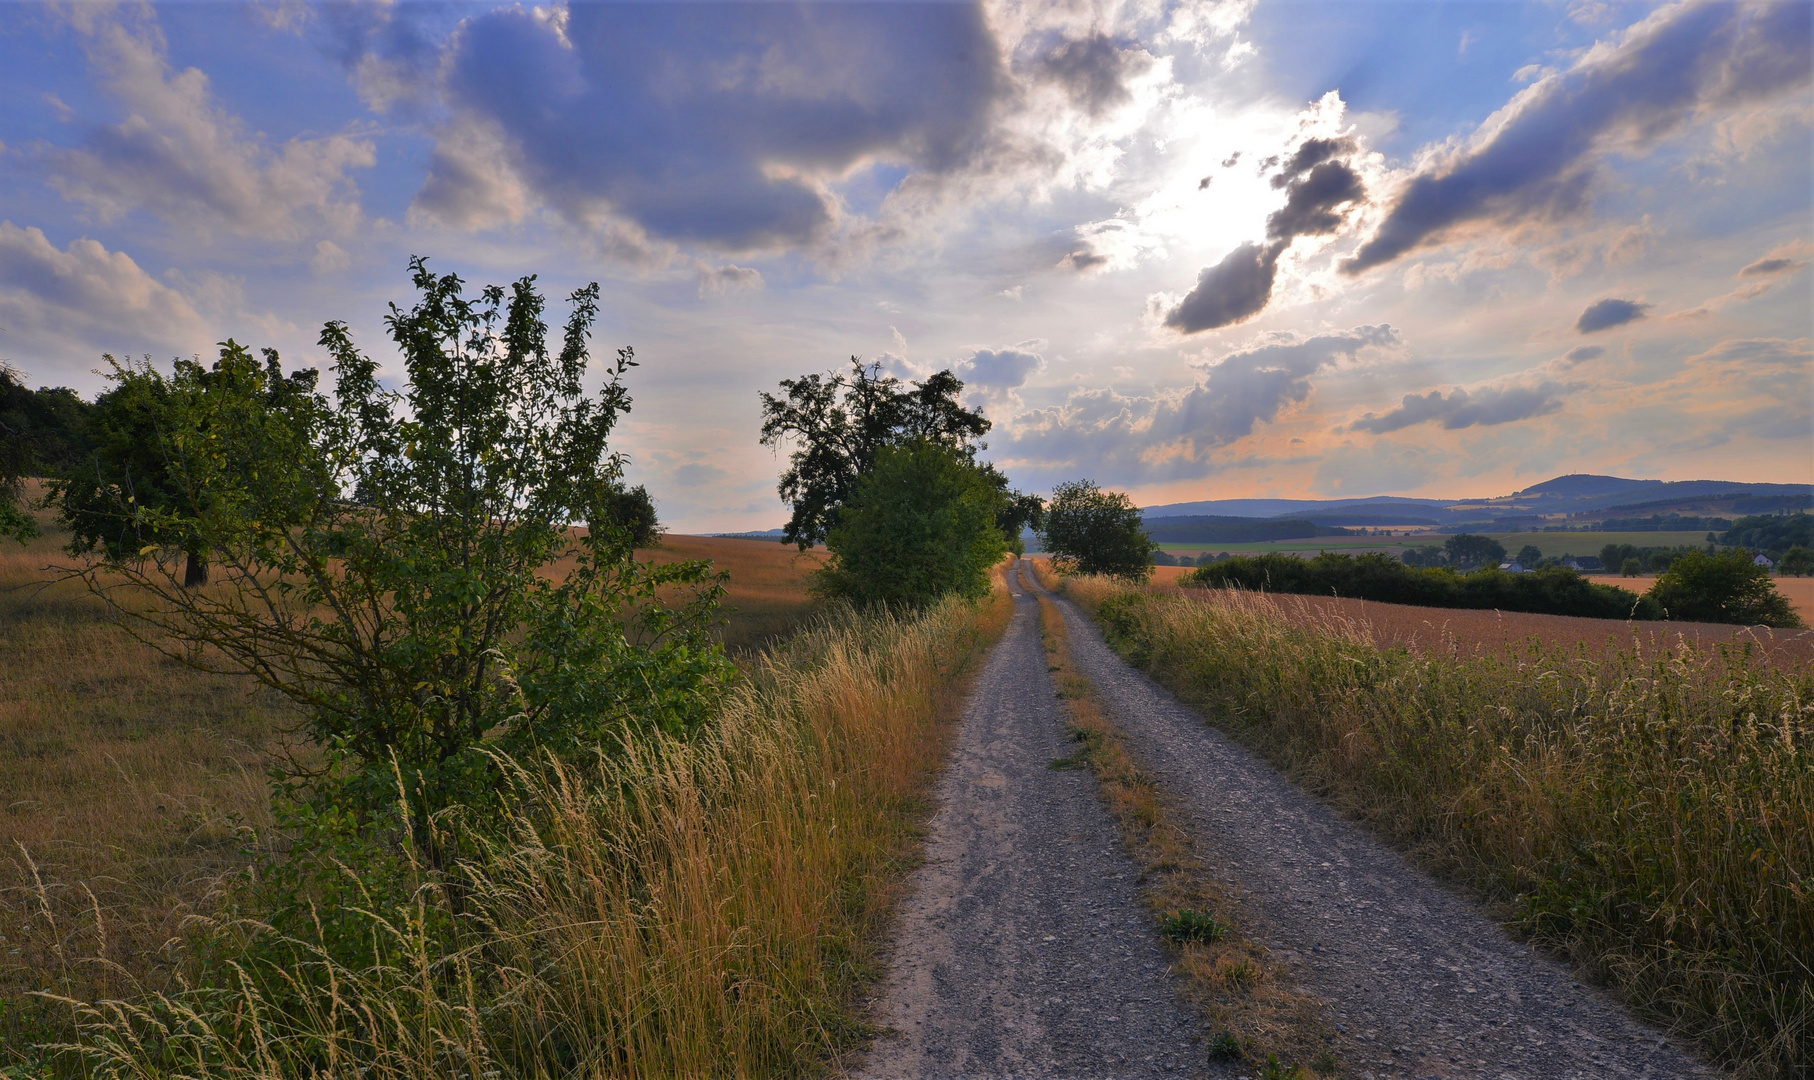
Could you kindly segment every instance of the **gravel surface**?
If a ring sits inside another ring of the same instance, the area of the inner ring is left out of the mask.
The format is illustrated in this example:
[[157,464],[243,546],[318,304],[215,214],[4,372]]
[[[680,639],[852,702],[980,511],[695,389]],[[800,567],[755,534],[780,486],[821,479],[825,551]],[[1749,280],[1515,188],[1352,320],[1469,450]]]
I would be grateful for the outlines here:
[[1125,854],[1088,770],[1060,771],[1047,766],[1077,749],[1064,735],[1067,714],[1047,667],[1036,602],[1015,582],[1015,615],[974,689],[940,793],[923,864],[910,879],[911,893],[901,904],[894,955],[875,1018],[894,1033],[878,1040],[857,1074],[871,1078],[1203,1076],[1205,1054],[1193,1040],[1201,1023],[1176,997],[1153,917],[1137,899],[1137,871]]
[[1716,1075],[1656,1031],[1630,1018],[1617,1003],[1577,980],[1566,967],[1513,940],[1475,907],[1412,867],[1404,858],[1293,785],[1266,763],[1225,737],[1110,651],[1090,618],[1061,597],[1075,665],[1093,683],[1105,709],[1127,736],[1128,744],[1182,810],[1204,859],[1241,890],[1257,923],[1247,931],[1268,940],[1304,987],[1327,1001],[1330,1021],[1346,1031],[1341,1053],[1359,1076],[1532,1078],[1707,1077]]

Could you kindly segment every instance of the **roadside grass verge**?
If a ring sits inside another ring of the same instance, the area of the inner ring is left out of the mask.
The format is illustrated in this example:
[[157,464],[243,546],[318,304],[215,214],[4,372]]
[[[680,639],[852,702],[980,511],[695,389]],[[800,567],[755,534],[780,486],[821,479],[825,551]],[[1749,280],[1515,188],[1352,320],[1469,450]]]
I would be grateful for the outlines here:
[[1114,648],[1217,724],[1439,874],[1477,889],[1515,927],[1611,984],[1642,1014],[1696,1039],[1711,1057],[1745,1077],[1806,1077],[1814,1065],[1814,712],[1814,674],[1750,662],[1743,648],[1672,648],[1600,652],[1530,643],[1495,654],[1419,653],[1376,645],[1366,624],[1347,620],[1291,625],[1251,594],[1163,595],[1097,580],[1071,579],[1066,591],[1094,613]]
[[1160,788],[1127,751],[1123,735],[1104,712],[1088,679],[1073,666],[1063,617],[1050,597],[1039,596],[1048,663],[1072,717],[1070,731],[1079,751],[1051,763],[1054,768],[1089,767],[1097,778],[1099,794],[1117,824],[1124,846],[1141,870],[1142,899],[1157,917],[1160,932],[1173,953],[1186,997],[1208,1020],[1209,1038],[1204,1047],[1209,1059],[1269,1066],[1280,1079],[1338,1073],[1334,1033],[1323,1018],[1319,1001],[1294,986],[1289,975],[1262,944],[1243,934],[1242,902],[1204,865]]
[[[128,1077],[226,1075],[254,1078],[358,1072],[365,1077],[742,1076],[813,1073],[867,1035],[859,994],[876,975],[876,949],[901,875],[911,862],[932,776],[943,761],[965,678],[1012,613],[1004,591],[981,607],[955,600],[909,617],[832,612],[753,664],[711,729],[689,741],[649,738],[585,765],[513,763],[518,795],[483,854],[439,876],[407,858],[408,902],[361,912],[374,942],[372,964],[348,964],[307,938],[234,950],[271,932],[253,921],[216,922],[209,932],[234,963],[213,965],[210,985],[123,1001],[76,1004],[84,1052],[97,1074]],[[265,958],[281,953],[300,958],[285,967]]]

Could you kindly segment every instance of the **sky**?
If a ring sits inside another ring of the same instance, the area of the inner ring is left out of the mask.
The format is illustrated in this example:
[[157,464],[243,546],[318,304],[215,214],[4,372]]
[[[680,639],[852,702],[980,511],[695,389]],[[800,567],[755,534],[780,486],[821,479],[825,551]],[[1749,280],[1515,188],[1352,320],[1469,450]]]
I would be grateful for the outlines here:
[[412,254],[479,287],[535,274],[559,320],[567,294],[593,280],[603,287],[594,358],[634,346],[633,407],[616,440],[673,531],[769,529],[787,516],[774,491],[784,460],[758,443],[760,391],[861,358],[907,380],[950,368],[993,422],[985,455],[1029,492],[1085,477],[1151,505],[1222,497],[1497,496],[1565,472],[1776,482],[1814,482],[1814,4],[1218,0],[985,3],[314,4],[310,3],[0,4],[0,353],[39,384],[101,390],[101,355],[210,356],[221,339],[277,348],[290,366],[325,366],[320,326],[336,319],[395,377],[383,321],[389,302],[407,305]]

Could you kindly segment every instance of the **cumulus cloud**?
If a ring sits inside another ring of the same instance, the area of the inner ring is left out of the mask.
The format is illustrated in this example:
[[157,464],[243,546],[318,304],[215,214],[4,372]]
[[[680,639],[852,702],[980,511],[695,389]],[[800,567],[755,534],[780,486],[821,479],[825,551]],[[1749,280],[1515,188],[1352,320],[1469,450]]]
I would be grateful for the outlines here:
[[1348,331],[1303,337],[1288,333],[1269,334],[1259,343],[1202,366],[1203,375],[1190,389],[1170,394],[1127,396],[1108,388],[1076,391],[1061,405],[1026,412],[1016,417],[998,447],[1023,460],[1058,463],[1088,460],[1099,476],[1116,482],[1199,473],[1210,452],[1253,434],[1258,425],[1275,421],[1283,410],[1309,398],[1312,375],[1344,361],[1353,361],[1367,349],[1396,348],[1402,341],[1392,326],[1359,326]]
[[1441,390],[1432,390],[1425,394],[1406,394],[1399,406],[1382,414],[1369,413],[1350,424],[1350,430],[1384,434],[1432,421],[1451,431],[1477,426],[1493,426],[1545,415],[1560,409],[1565,388],[1547,380],[1534,386],[1485,387],[1471,391],[1458,387],[1445,395]]
[[1269,302],[1277,274],[1278,260],[1297,237],[1330,234],[1342,225],[1345,207],[1364,201],[1366,193],[1359,174],[1346,161],[1332,160],[1339,154],[1352,154],[1357,146],[1347,138],[1309,138],[1300,145],[1271,184],[1287,191],[1286,204],[1267,217],[1267,244],[1243,243],[1226,255],[1220,263],[1202,270],[1193,289],[1165,315],[1164,325],[1187,334],[1234,324],[1259,313]]
[[[621,217],[655,238],[734,251],[808,244],[835,226],[842,208],[827,179],[871,160],[889,160],[929,173],[961,170],[998,145],[993,120],[1013,88],[1003,53],[980,10],[963,6],[575,5],[557,9],[502,8],[474,17],[453,37],[443,64],[445,101],[455,113],[449,132],[482,129],[502,142],[502,147],[441,142],[418,208],[457,224],[476,221],[503,183],[485,178],[502,160],[514,181],[575,223]],[[1115,98],[1106,61],[1088,44],[1063,54],[1053,75],[1099,104]]]
[[1569,215],[1584,209],[1596,165],[1604,155],[1617,149],[1646,146],[1706,111],[1761,100],[1809,82],[1814,52],[1805,4],[1756,5],[1692,0],[1659,10],[1630,28],[1616,43],[1594,46],[1568,70],[1540,78],[1485,123],[1470,145],[1453,153],[1435,156],[1407,182],[1373,236],[1342,266],[1354,275],[1437,241],[1459,226],[1483,222],[1509,223]]
[[1578,332],[1586,334],[1616,327],[1642,319],[1653,305],[1627,299],[1607,298],[1591,303],[1579,317],[1575,325]]
[[1279,251],[1272,245],[1264,246],[1250,242],[1239,245],[1215,265],[1202,270],[1193,289],[1164,316],[1164,325],[1184,333],[1192,333],[1234,324],[1259,313],[1269,301],[1276,274]]
[[245,130],[244,124],[215,101],[207,75],[196,69],[172,70],[162,33],[148,14],[122,15],[100,6],[76,5],[66,9],[98,81],[128,114],[118,123],[93,127],[79,146],[43,148],[53,184],[67,199],[88,205],[105,221],[142,208],[170,221],[205,228],[221,227],[242,235],[295,240],[311,228],[350,229],[360,218],[358,193],[349,173],[376,164],[371,141],[342,135],[290,139],[274,147]]
[[1565,354],[1564,359],[1573,364],[1600,358],[1606,351],[1603,347],[1595,345],[1584,345],[1573,348]]
[[1073,103],[1091,117],[1097,117],[1132,102],[1133,97],[1128,84],[1151,68],[1155,58],[1143,49],[1119,43],[1099,31],[1077,39],[1064,41],[1036,61],[1035,66],[1041,77],[1062,87]]
[[1746,266],[1738,272],[1741,277],[1774,275],[1798,269],[1806,265],[1806,261],[1799,261],[1784,257],[1771,257],[1761,259]]
[[1044,369],[1045,361],[1037,349],[1039,342],[1024,342],[1017,346],[976,350],[971,356],[954,366],[953,371],[968,385],[988,390],[999,391],[1021,387],[1031,377]]
[[125,252],[111,251],[95,240],[78,238],[59,251],[40,229],[0,221],[0,323],[10,331],[6,345],[16,358],[67,374],[88,368],[98,352],[192,351],[206,348],[212,337],[205,322],[185,295],[151,277]]

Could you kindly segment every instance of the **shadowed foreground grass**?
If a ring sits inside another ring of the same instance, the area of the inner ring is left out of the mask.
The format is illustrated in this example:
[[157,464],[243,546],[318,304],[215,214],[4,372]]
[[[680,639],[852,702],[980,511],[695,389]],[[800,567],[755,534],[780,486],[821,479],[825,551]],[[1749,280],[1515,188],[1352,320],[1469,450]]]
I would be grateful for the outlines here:
[[[353,1071],[367,1077],[491,1076],[743,1076],[809,1072],[864,1035],[854,992],[875,975],[872,950],[909,848],[929,778],[943,757],[958,680],[1005,621],[1007,606],[951,602],[914,618],[831,616],[755,664],[712,730],[688,743],[657,738],[583,766],[541,766],[519,772],[523,798],[500,824],[486,854],[454,869],[462,897],[452,903],[444,880],[420,869],[412,905],[369,915],[373,937],[398,943],[404,962],[348,967],[303,939],[293,947],[311,960],[288,969],[252,968],[241,983],[78,1008],[88,1053],[104,1075],[269,1077]],[[254,924],[221,928],[228,935],[266,932]]]
[[[646,951],[617,958],[642,984],[601,982],[585,964],[606,962],[580,948],[574,979],[544,966],[535,976],[569,994],[627,994],[604,1009],[639,1018],[614,1036],[585,1035],[658,1072],[689,1072],[674,1061],[711,1060],[708,1074],[767,1070],[762,1061],[814,1059],[849,1038],[855,1022],[843,997],[865,971],[867,946],[910,841],[922,783],[944,753],[944,710],[956,700],[955,676],[1003,622],[1003,609],[946,608],[917,619],[881,622],[814,616],[802,583],[815,562],[777,544],[716,551],[679,537],[655,558],[713,557],[731,573],[727,637],[749,677],[716,736],[692,747],[644,745],[635,758],[543,778],[536,819],[574,830],[572,841],[497,851],[500,879],[568,905],[533,923],[520,907],[497,923],[547,945],[555,923],[617,928],[620,945]],[[51,530],[33,545],[0,544],[0,906],[0,1071],[36,1060],[32,1044],[75,1040],[71,1008],[35,995],[196,1005],[183,980],[195,970],[185,946],[193,920],[211,917],[271,825],[266,766],[290,746],[282,733],[301,718],[283,701],[242,679],[202,674],[129,638],[77,584],[50,584],[66,535]],[[629,866],[645,848],[678,897],[656,916],[648,880],[619,876],[608,889],[573,876],[593,865]],[[726,1010],[743,1018],[744,1042],[693,1026],[726,1022]],[[638,793],[639,802],[600,802],[609,791]],[[101,1010],[87,1020],[119,1023],[129,1013]],[[48,1066],[63,1076],[71,1058],[54,1054]],[[424,878],[424,903],[434,904],[435,886]],[[503,946],[485,944],[486,967]],[[466,960],[437,959],[441,973]],[[91,1045],[108,1046],[105,1023]],[[792,644],[773,643],[808,626]],[[778,808],[757,799],[799,800]],[[564,1046],[570,1032],[546,1036]]]
[[1118,651],[1234,735],[1437,871],[1480,890],[1522,930],[1613,984],[1640,1012],[1696,1038],[1711,1057],[1749,1077],[1807,1077],[1814,1063],[1814,708],[1814,677],[1804,668],[1781,670],[1683,642],[1669,650],[1602,654],[1531,643],[1498,655],[1458,655],[1379,647],[1365,624],[1332,618],[1320,626],[1287,623],[1264,601],[1246,594],[1166,595],[1088,579],[1068,582],[1068,592],[1094,612]]

